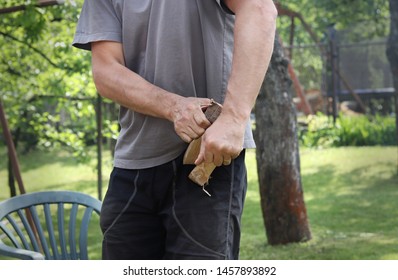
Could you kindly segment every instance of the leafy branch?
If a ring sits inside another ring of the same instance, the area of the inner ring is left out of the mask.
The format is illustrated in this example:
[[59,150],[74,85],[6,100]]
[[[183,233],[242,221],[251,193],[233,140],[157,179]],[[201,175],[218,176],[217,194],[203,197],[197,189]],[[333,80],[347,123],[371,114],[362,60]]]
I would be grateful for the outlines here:
[[75,69],[65,66],[61,66],[52,61],[47,55],[37,48],[31,44],[24,41],[10,34],[0,31],[0,35],[1,35],[14,41],[24,45],[39,55],[44,59],[51,65],[56,68],[65,70],[69,71],[73,71]]

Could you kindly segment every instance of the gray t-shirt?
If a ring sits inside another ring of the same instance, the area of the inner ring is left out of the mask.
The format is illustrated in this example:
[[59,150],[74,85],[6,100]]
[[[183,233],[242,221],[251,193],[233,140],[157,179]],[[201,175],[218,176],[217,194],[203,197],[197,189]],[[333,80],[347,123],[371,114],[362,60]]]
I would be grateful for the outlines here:
[[[233,45],[233,36],[234,16],[229,13],[219,0],[85,0],[78,23],[73,43],[75,47],[90,50],[90,43],[104,40],[122,42],[126,66],[150,82],[168,91],[187,97],[208,97],[222,104],[224,97],[231,68]],[[121,130],[116,144],[114,165],[119,168],[134,169],[151,167],[170,161],[181,154],[188,147],[175,132],[173,124],[167,120],[153,117],[138,113],[121,106],[119,116]],[[249,122],[246,131],[244,148],[255,147]]]

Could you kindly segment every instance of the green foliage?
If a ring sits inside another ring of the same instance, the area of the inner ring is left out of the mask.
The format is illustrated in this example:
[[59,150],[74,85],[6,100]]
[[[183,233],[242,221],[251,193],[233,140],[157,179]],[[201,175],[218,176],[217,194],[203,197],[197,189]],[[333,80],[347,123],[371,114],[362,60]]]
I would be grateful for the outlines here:
[[[304,20],[308,23],[320,40],[329,26],[334,25],[338,31],[352,26],[357,23],[370,23],[372,24],[361,25],[364,27],[358,32],[358,36],[370,38],[375,37],[384,37],[388,34],[389,16],[389,10],[388,1],[382,0],[287,0],[280,0],[279,3],[283,6],[293,11],[298,12],[302,15]],[[305,29],[300,23],[296,23],[296,31],[295,44],[303,44],[314,43]],[[285,39],[289,38],[290,26],[291,20],[286,17],[280,17],[279,22],[279,29]]]
[[319,112],[317,115],[308,117],[307,123],[307,127],[301,129],[299,137],[300,143],[307,147],[328,147],[351,146],[369,146],[380,145],[384,146],[393,145],[397,145],[395,125],[395,120],[393,117],[375,116],[367,116],[363,115],[357,116],[347,116],[341,115],[336,119],[336,123],[334,125],[332,118],[326,116]]
[[72,45],[73,36],[83,0],[67,1],[62,5],[39,8],[35,5],[36,1],[22,1],[6,0],[2,7],[8,7],[25,4],[27,10],[0,15],[2,26],[0,33],[0,44],[2,48],[2,55],[0,59],[0,97],[3,101],[13,135],[27,150],[38,147],[47,148],[63,145],[69,147],[73,154],[83,159],[87,156],[84,147],[88,144],[92,144],[95,140],[95,129],[96,121],[94,104],[96,97],[96,90],[91,78],[91,59],[90,52],[75,49]]

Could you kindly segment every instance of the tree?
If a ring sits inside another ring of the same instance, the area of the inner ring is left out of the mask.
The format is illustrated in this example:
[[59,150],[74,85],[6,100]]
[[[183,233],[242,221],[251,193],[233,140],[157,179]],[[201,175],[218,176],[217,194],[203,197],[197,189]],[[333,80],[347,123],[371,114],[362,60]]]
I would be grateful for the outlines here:
[[296,113],[293,103],[290,89],[291,83],[287,70],[288,61],[285,57],[277,36],[273,54],[267,74],[261,88],[255,107],[256,128],[254,133],[257,145],[256,153],[262,210],[268,241],[272,245],[304,241],[311,239],[311,235],[308,223],[301,182],[299,149],[298,145]]
[[[47,149],[61,145],[67,147],[78,160],[89,159],[86,147],[96,141],[96,125],[95,110],[97,93],[91,77],[91,53],[75,49],[71,45],[83,0],[74,0],[57,6],[37,7],[37,1],[29,1],[24,10],[17,11],[0,15],[2,26],[0,33],[0,43],[2,47],[2,54],[0,58],[0,97],[3,101],[16,144],[20,143],[20,149],[27,151],[32,148],[40,148]],[[110,138],[115,137],[118,131],[117,118],[112,113],[112,118],[104,122],[104,135]],[[25,1],[17,0],[4,0],[1,4],[0,8],[8,8],[21,5]]]
[[[320,39],[328,27],[334,24],[337,30],[345,29],[355,23],[373,22],[371,25],[364,25],[357,35],[363,37],[386,36],[388,28],[388,2],[384,0],[287,0],[280,0],[276,2],[294,11],[300,12],[305,20]],[[295,44],[301,44],[314,43],[308,35],[303,26],[298,24],[296,28]],[[286,40],[289,37],[290,19],[284,18],[280,18],[280,31],[285,31],[279,34]]]
[[395,0],[389,0],[389,4],[391,19],[390,28],[390,32],[387,45],[387,49],[386,51],[392,73],[394,86],[395,90],[395,110],[397,138],[398,140],[398,2]]
[[[3,11],[0,15],[2,26],[0,33],[0,44],[2,48],[2,54],[0,58],[0,98],[4,103],[5,109],[15,144],[23,153],[36,148],[47,150],[59,146],[66,147],[79,162],[91,159],[86,147],[97,142],[99,159],[101,141],[97,140],[96,124],[102,121],[95,116],[101,103],[96,103],[97,94],[91,76],[91,70],[90,53],[77,50],[71,46],[74,33],[83,0],[67,1],[62,5],[46,7],[39,6],[37,1],[3,0],[0,7]],[[104,122],[103,135],[108,138],[115,138],[118,132],[117,118],[112,114],[111,118]],[[12,167],[9,163],[9,183],[11,196],[16,194]],[[101,199],[101,161],[98,160],[99,195]]]
[[[49,148],[59,145],[69,146],[76,156],[81,157],[85,155],[84,145],[89,140],[93,141],[92,135],[95,135],[95,112],[93,103],[91,99],[95,100],[96,92],[90,78],[90,58],[89,53],[76,51],[72,48],[71,43],[79,11],[79,6],[83,2],[79,0],[77,5],[74,1],[68,1],[62,5],[43,8],[36,6],[36,1],[27,4],[25,10],[1,15],[2,27],[0,34],[0,42],[2,46],[2,55],[0,59],[0,94],[3,101],[15,141],[21,143],[24,149],[28,150],[35,147]],[[22,1],[6,0],[1,8],[14,7]]]

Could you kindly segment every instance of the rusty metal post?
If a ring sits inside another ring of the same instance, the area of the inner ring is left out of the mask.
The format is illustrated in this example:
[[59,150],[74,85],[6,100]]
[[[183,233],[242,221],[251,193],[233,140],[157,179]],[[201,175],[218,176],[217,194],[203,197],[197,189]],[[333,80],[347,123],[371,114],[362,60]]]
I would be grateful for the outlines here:
[[[11,162],[12,171],[18,183],[20,194],[24,194],[26,193],[21,174],[19,164],[15,147],[8,125],[8,121],[7,121],[3,105],[0,98],[0,121],[8,150],[9,158]],[[25,209],[29,224],[30,224],[33,229],[35,237],[39,244],[41,244],[40,240],[38,236],[37,230],[32,217],[31,213],[29,209]]]
[[12,167],[13,173],[18,183],[20,194],[22,194],[26,193],[21,174],[20,170],[20,166],[18,160],[16,151],[13,140],[12,139],[11,133],[9,129],[8,124],[3,106],[1,99],[0,100],[0,120],[3,131],[4,136],[8,150],[9,158],[10,158]]

